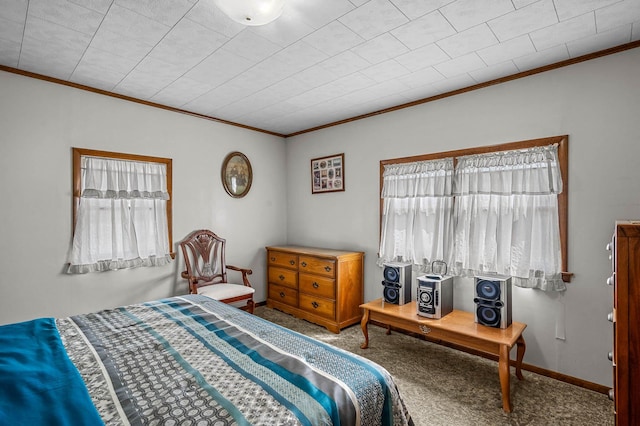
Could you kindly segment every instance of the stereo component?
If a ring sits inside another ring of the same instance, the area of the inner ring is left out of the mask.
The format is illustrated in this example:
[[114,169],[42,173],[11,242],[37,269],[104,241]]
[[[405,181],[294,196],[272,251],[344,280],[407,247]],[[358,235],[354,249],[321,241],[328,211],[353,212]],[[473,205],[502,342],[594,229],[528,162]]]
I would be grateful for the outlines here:
[[453,277],[449,276],[435,275],[424,275],[417,278],[417,295],[416,302],[417,314],[425,317],[439,319],[453,311]]
[[504,329],[510,326],[512,322],[511,301],[512,301],[511,282],[511,277],[507,276],[493,275],[489,276],[475,276],[474,281],[475,292],[474,302],[476,306],[475,317],[475,321],[480,324],[491,327]]
[[412,298],[411,282],[412,278],[412,265],[409,263],[388,262],[383,264],[383,294],[384,302],[394,304],[402,305],[411,302]]

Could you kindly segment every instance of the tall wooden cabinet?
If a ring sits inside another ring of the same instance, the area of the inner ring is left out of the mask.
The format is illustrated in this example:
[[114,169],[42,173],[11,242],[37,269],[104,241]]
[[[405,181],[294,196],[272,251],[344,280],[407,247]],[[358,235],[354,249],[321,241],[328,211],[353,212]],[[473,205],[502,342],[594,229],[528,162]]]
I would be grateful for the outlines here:
[[623,426],[640,424],[640,221],[617,221],[612,241],[608,247],[612,252],[612,261],[613,275],[606,281],[614,287],[613,311],[608,319],[613,322],[614,338],[613,352],[609,356],[613,363],[613,387],[611,396],[614,400],[616,424]]
[[268,288],[267,306],[323,326],[335,333],[339,333],[342,328],[360,322],[362,315],[359,305],[363,303],[363,252],[346,251],[296,246],[267,246]]

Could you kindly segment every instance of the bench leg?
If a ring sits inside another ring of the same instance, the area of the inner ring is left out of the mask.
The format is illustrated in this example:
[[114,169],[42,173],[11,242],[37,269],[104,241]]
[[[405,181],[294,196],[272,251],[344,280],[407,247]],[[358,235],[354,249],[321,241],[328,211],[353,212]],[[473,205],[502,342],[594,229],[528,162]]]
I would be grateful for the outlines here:
[[525,340],[521,335],[516,342],[517,346],[517,354],[516,371],[516,375],[519,380],[523,380],[524,378],[522,374],[521,367],[525,352],[526,348]]
[[364,309],[364,313],[363,317],[361,321],[361,326],[365,341],[362,345],[361,343],[361,349],[367,349],[369,344],[368,327],[369,315],[369,311],[368,309]]
[[499,356],[499,373],[502,395],[503,408],[504,412],[509,413],[511,412],[510,389],[510,376],[509,353],[509,347],[506,345],[500,345]]

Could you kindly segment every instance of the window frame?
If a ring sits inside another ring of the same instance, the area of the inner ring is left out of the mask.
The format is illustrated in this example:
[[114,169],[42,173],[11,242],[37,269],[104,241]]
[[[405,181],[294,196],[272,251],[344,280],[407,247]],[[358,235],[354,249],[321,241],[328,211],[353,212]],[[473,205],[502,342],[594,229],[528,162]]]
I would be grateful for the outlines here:
[[573,273],[568,272],[568,202],[568,135],[557,136],[478,147],[457,150],[384,160],[380,160],[380,172],[379,191],[380,195],[379,210],[379,241],[382,233],[382,220],[384,201],[382,197],[382,192],[384,180],[384,170],[386,165],[423,161],[453,157],[454,161],[454,169],[457,164],[457,157],[478,154],[482,154],[505,151],[525,149],[534,147],[558,144],[558,158],[563,186],[562,192],[558,194],[559,226],[561,250],[562,274],[562,280],[567,283],[572,281]]
[[80,200],[82,188],[81,161],[81,157],[94,157],[110,159],[164,164],[166,166],[167,190],[169,197],[166,204],[167,224],[168,230],[170,256],[174,260],[176,254],[173,246],[172,205],[173,196],[172,191],[172,159],[168,158],[114,152],[72,147],[72,181],[73,189],[72,193],[73,213],[72,240],[75,233],[77,218],[77,212]]

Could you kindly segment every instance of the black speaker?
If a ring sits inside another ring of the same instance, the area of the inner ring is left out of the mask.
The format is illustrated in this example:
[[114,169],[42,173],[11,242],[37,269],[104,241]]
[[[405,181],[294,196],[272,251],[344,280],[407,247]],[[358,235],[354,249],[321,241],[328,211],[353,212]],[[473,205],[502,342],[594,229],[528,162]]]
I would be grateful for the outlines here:
[[411,296],[412,292],[411,287],[412,265],[409,263],[383,263],[383,279],[382,283],[383,287],[383,294],[384,302],[394,304],[402,305],[411,302]]
[[441,318],[449,313],[453,311],[453,277],[447,277],[440,275],[426,275],[417,278],[417,295],[416,302],[417,314],[423,316],[430,318]]
[[511,288],[511,277],[495,275],[497,276],[478,276],[474,277],[475,291],[474,301],[476,305],[475,320],[478,323],[487,326],[497,328],[506,328],[510,326],[512,322],[512,314],[511,303],[512,299]]

